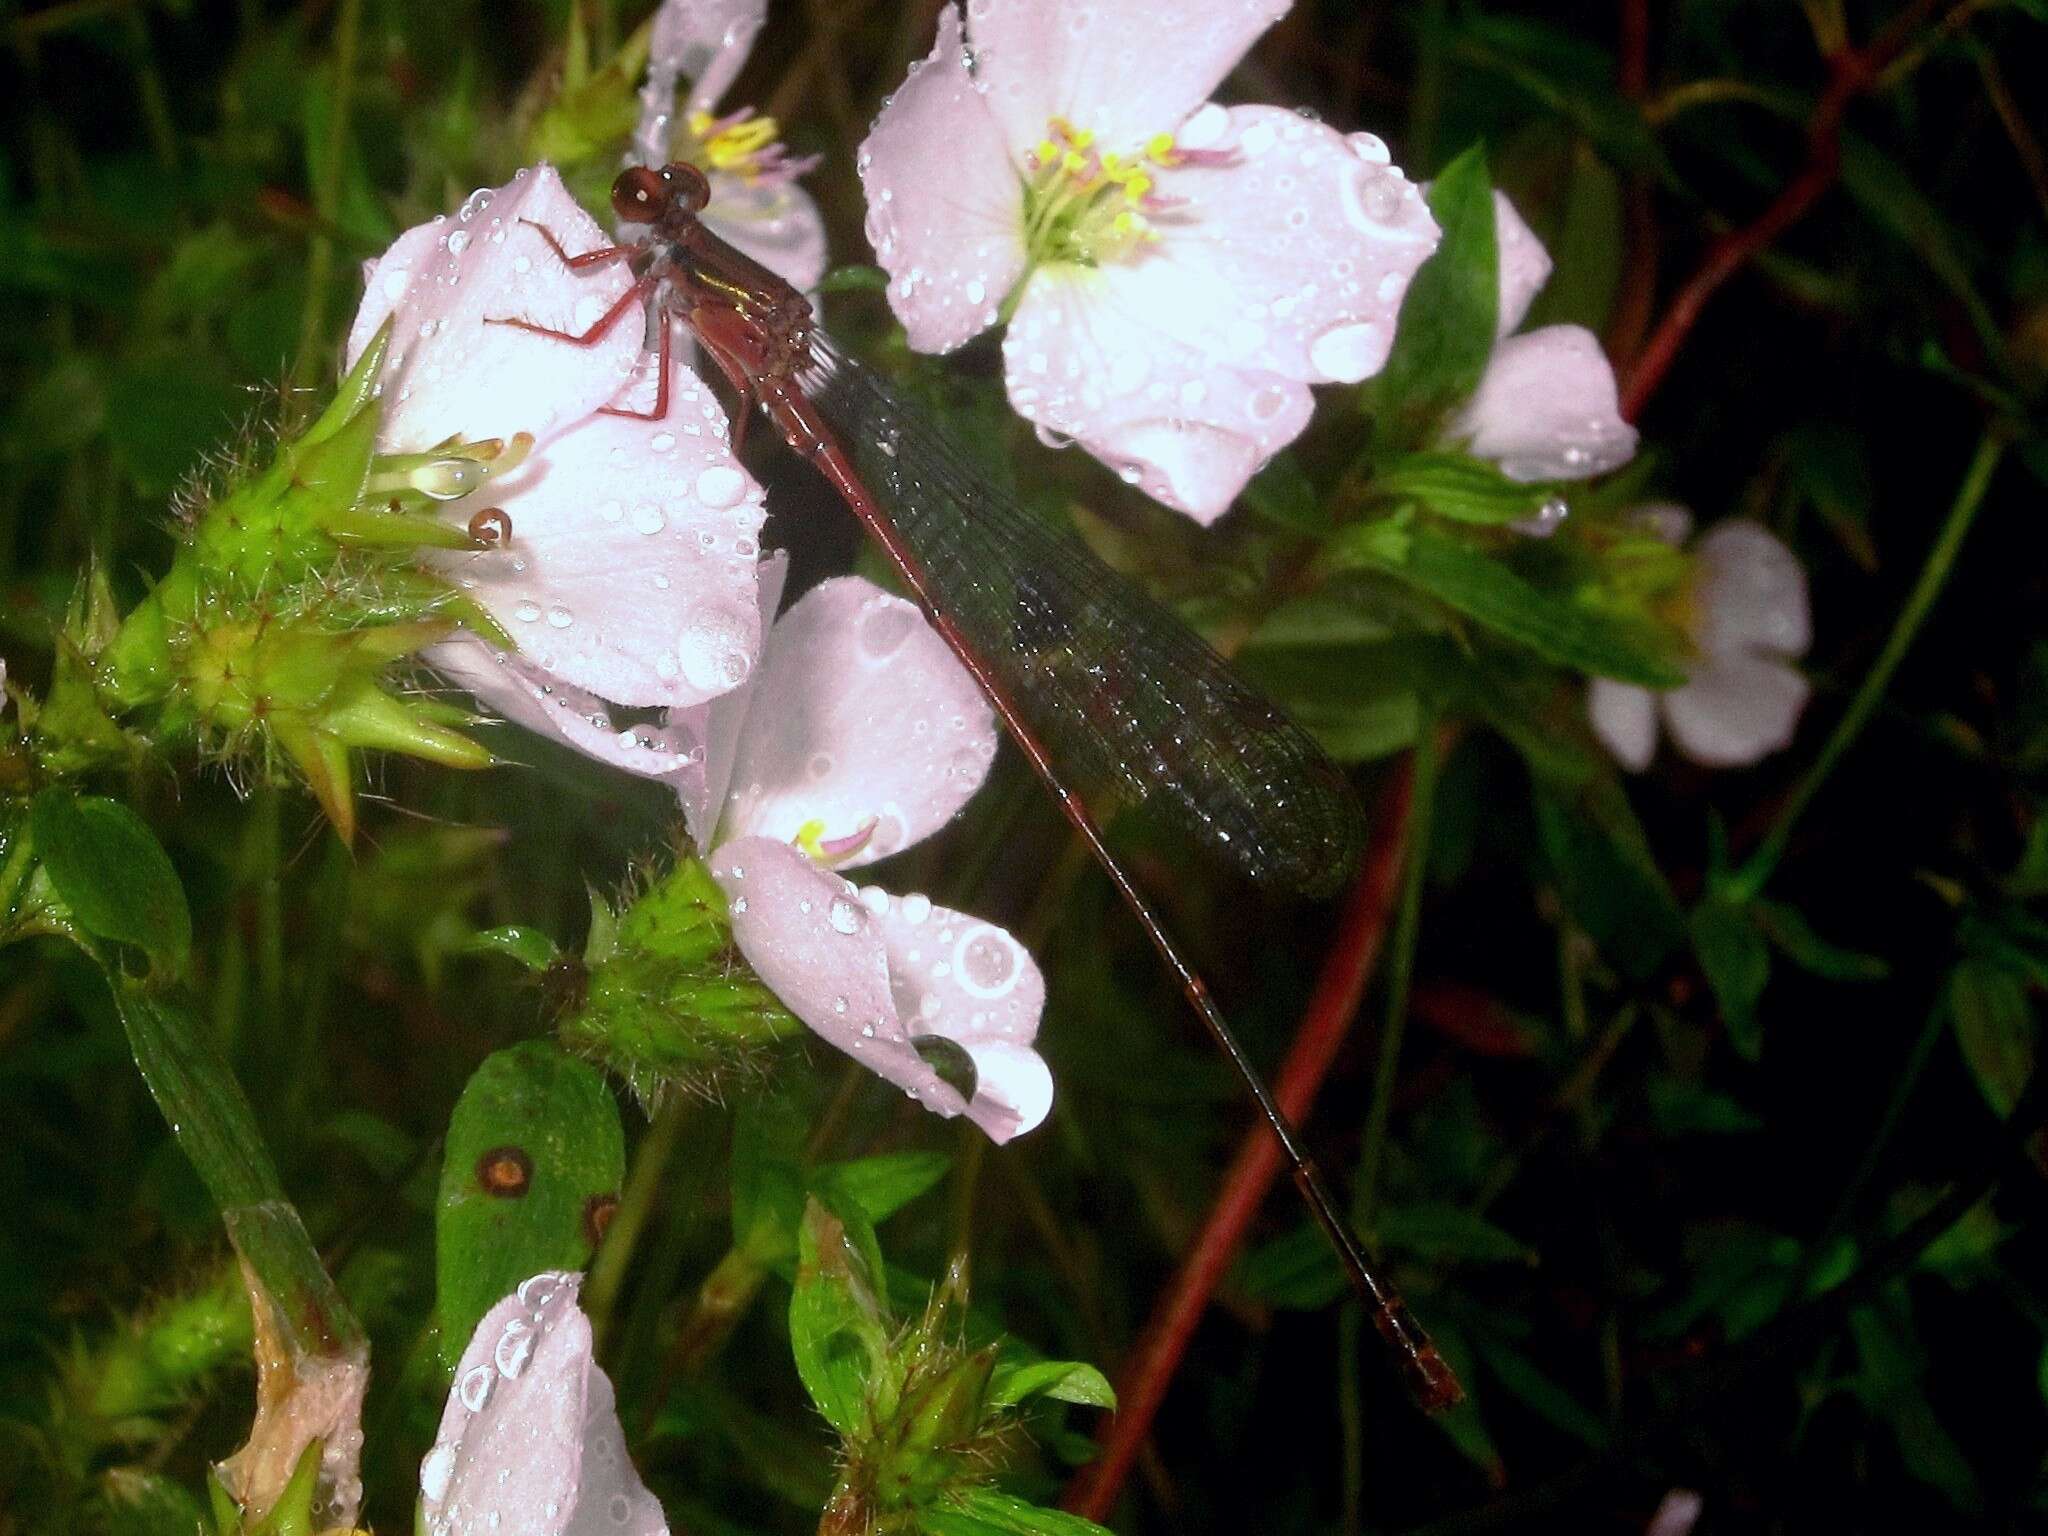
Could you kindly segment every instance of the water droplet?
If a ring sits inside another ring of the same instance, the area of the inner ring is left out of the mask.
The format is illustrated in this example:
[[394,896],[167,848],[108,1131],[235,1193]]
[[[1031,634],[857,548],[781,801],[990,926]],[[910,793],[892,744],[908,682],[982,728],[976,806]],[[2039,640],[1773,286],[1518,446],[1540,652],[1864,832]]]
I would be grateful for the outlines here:
[[608,1507],[609,1516],[614,1524],[623,1525],[629,1520],[631,1512],[630,1500],[624,1493],[618,1493],[611,1496]]
[[541,611],[537,604],[530,601],[521,601],[514,609],[514,617],[523,622],[534,622],[540,618]]
[[965,936],[956,952],[957,969],[963,986],[980,996],[996,996],[1011,989],[1020,970],[1015,943],[1008,935],[993,927],[984,927]]
[[744,493],[746,486],[745,475],[739,470],[731,466],[717,465],[706,469],[699,474],[695,487],[697,498],[708,507],[720,509],[734,505]]
[[676,439],[673,433],[664,431],[654,434],[649,443],[651,451],[658,453],[666,452],[673,448]]
[[553,1298],[559,1287],[555,1279],[547,1275],[536,1275],[521,1283],[517,1291],[518,1298],[523,1304],[536,1309],[544,1308]]
[[642,504],[634,508],[631,521],[634,529],[645,535],[652,535],[661,532],[666,526],[666,520],[662,512],[651,504]]
[[437,1445],[421,1463],[420,1484],[422,1496],[428,1503],[438,1503],[444,1498],[451,1481],[457,1458],[456,1446],[451,1445]]
[[524,274],[531,270],[531,259],[522,254],[515,257],[512,264],[515,273]]
[[508,1380],[517,1379],[530,1359],[537,1341],[535,1330],[526,1322],[515,1319],[507,1324],[494,1349],[493,1357],[498,1369]]
[[1310,345],[1310,359],[1314,366],[1329,379],[1341,382],[1356,382],[1366,377],[1385,360],[1385,348],[1380,327],[1372,322],[1349,322],[1331,327],[1316,338]]
[[964,291],[968,303],[977,305],[984,302],[987,292],[985,283],[979,279],[973,279],[966,284]]
[[932,903],[927,895],[920,893],[914,893],[902,898],[902,911],[905,921],[914,925],[923,923],[928,920],[932,911]]
[[1257,122],[1245,130],[1239,141],[1240,150],[1248,158],[1255,158],[1264,154],[1278,142],[1278,135],[1272,124],[1265,122]]
[[743,896],[734,900],[731,905],[731,911],[736,915],[744,915],[748,909],[748,899]]
[[1368,164],[1383,166],[1390,163],[1391,157],[1388,147],[1382,139],[1368,132],[1359,132],[1348,136],[1347,143],[1357,157]]
[[890,602],[878,607],[862,621],[859,634],[862,648],[870,659],[880,660],[894,654],[910,636],[917,623],[915,611],[907,604]]
[[559,605],[554,605],[549,608],[547,615],[547,622],[552,628],[565,629],[571,626],[574,621],[572,613],[567,609]]
[[450,233],[446,239],[446,246],[448,253],[452,256],[460,256],[469,244],[470,236],[468,231],[458,229]]
[[1222,138],[1229,125],[1229,112],[1222,106],[1213,102],[1205,105],[1190,116],[1181,126],[1176,136],[1177,147],[1192,150],[1199,150],[1211,147]]
[[856,903],[843,897],[834,899],[829,909],[828,918],[830,925],[836,932],[846,935],[856,934],[864,925],[865,919],[861,909]]
[[1510,529],[1533,538],[1548,538],[1560,528],[1570,515],[1570,504],[1562,497],[1553,495],[1542,502],[1533,516],[1510,523]]
[[459,1398],[465,1408],[473,1413],[481,1411],[489,1399],[495,1379],[491,1366],[477,1365],[464,1375],[459,1385]]

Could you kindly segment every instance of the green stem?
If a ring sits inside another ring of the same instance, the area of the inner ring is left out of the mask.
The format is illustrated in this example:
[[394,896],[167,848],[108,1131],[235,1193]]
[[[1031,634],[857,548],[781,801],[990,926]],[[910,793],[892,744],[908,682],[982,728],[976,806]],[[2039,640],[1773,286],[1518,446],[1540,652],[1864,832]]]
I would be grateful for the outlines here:
[[327,292],[335,256],[333,239],[327,232],[336,222],[356,67],[363,0],[341,0],[336,21],[333,95],[326,125],[326,139],[313,190],[316,234],[310,247],[300,339],[292,375],[303,380],[312,372],[324,329]]
[[958,1153],[951,1181],[949,1257],[948,1273],[956,1278],[960,1301],[965,1302],[969,1290],[974,1206],[979,1177],[988,1144],[986,1137],[979,1129],[963,1117],[958,1123],[956,1135]]
[[583,1294],[583,1304],[600,1347],[639,1238],[645,1228],[677,1144],[685,1117],[687,1099],[674,1093],[656,1114],[637,1150],[620,1205],[597,1252]]
[[1881,652],[1813,766],[1795,788],[1765,838],[1736,877],[1729,895],[1737,901],[1752,899],[1765,887],[1785,851],[1795,824],[1877,708],[1895,672],[1941,592],[2007,445],[2001,431],[1995,426],[1984,434],[1922,571]]
[[1421,898],[1427,866],[1435,792],[1439,766],[1434,703],[1424,698],[1420,703],[1412,768],[1407,861],[1389,956],[1387,1007],[1374,1086],[1364,1136],[1353,1208],[1359,1224],[1370,1229],[1399,1059],[1405,1031],[1411,977],[1419,929]]

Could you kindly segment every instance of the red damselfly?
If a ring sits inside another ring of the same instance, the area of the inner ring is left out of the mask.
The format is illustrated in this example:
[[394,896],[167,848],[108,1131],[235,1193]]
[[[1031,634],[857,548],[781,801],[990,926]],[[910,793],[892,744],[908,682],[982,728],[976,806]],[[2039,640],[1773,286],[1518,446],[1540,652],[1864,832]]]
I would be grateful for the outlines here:
[[648,418],[666,416],[671,320],[685,324],[738,393],[735,440],[754,406],[837,490],[989,700],[1011,737],[1111,880],[1279,1139],[1301,1193],[1424,1406],[1441,1409],[1461,1396],[1456,1378],[1392,1286],[1377,1275],[1314,1162],[1210,995],[1108,845],[1076,783],[1100,783],[1158,810],[1259,882],[1321,896],[1341,885],[1361,849],[1362,820],[1346,781],[1317,745],[1170,612],[993,486],[955,442],[904,405],[876,374],[831,344],[802,293],[715,235],[697,218],[710,192],[699,170],[680,164],[623,171],[611,191],[615,213],[642,237],[582,253],[566,252],[550,230],[535,226],[572,271],[625,263],[635,282],[588,331],[569,334],[511,316],[497,321],[584,346],[652,307],[660,355],[656,398]]

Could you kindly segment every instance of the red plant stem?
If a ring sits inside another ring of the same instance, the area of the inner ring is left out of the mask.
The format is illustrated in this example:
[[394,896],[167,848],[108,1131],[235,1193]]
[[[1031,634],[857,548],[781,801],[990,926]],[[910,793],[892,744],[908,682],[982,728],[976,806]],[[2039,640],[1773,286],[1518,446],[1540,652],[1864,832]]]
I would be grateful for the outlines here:
[[1620,410],[1624,419],[1635,421],[1665,378],[1707,304],[1719,288],[1809,212],[1836,179],[1840,162],[1840,125],[1849,106],[1879,79],[1934,7],[1935,0],[1917,0],[1866,48],[1843,48],[1828,57],[1829,79],[1808,123],[1806,161],[1801,170],[1753,221],[1714,240],[1697,270],[1677,292],[1629,370],[1621,391]]
[[[1063,1506],[1098,1523],[1112,1510],[1210,1300],[1283,1165],[1279,1143],[1263,1125],[1246,1135],[1201,1229],[1189,1245],[1177,1275],[1156,1306],[1146,1331],[1117,1382],[1119,1407],[1098,1435],[1102,1454],[1069,1485]],[[1410,772],[1405,759],[1383,794],[1372,840],[1340,914],[1337,930],[1292,1045],[1273,1085],[1275,1101],[1297,1125],[1304,1121],[1350,1030],[1395,906],[1409,829]]]

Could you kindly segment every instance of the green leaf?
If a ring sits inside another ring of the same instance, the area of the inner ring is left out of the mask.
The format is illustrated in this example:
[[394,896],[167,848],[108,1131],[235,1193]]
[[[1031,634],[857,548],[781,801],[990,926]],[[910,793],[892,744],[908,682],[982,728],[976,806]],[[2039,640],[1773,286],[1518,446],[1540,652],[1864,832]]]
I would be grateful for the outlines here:
[[1019,1365],[998,1364],[992,1377],[987,1400],[991,1406],[1016,1406],[1040,1396],[1079,1405],[1115,1409],[1117,1396],[1108,1380],[1096,1367],[1082,1362],[1062,1361],[1041,1361]]
[[789,1312],[789,1333],[799,1377],[817,1409],[841,1435],[858,1434],[866,1422],[870,1380],[888,1359],[889,1328],[879,1296],[880,1274],[858,1242],[849,1241],[844,1222],[815,1199],[808,1203],[799,1232],[799,1264]]
[[874,1156],[817,1168],[811,1175],[811,1187],[822,1195],[829,1195],[835,1210],[848,1201],[862,1212],[870,1223],[878,1223],[938,1184],[951,1167],[951,1157],[937,1152],[902,1152]]
[[817,286],[821,293],[828,294],[855,292],[882,292],[887,288],[888,274],[879,267],[860,264],[850,264],[835,268],[825,274]]
[[191,948],[191,921],[184,891],[166,853],[147,825],[126,806],[105,797],[78,797],[62,787],[52,787],[37,795],[31,810],[31,835],[52,884],[78,923],[95,936],[136,946],[181,968]]
[[1814,975],[1830,981],[1866,982],[1884,979],[1891,969],[1883,958],[1842,948],[1820,938],[1796,906],[1760,900],[1755,906],[1756,915],[1769,939],[1796,965]]
[[129,977],[111,979],[118,1010],[137,1066],[179,1144],[208,1190],[236,1247],[277,1306],[276,1316],[296,1355],[342,1354],[362,1342],[361,1328],[329,1278],[294,1207],[288,1201],[246,1095],[191,1008],[180,997],[153,992]]
[[1496,466],[1466,454],[1449,450],[1427,450],[1400,457],[1374,478],[1372,491],[1391,499],[1415,502],[1436,515],[1457,521],[1487,526],[1500,526],[1532,518],[1556,493],[1550,485],[1522,483],[1508,478]]
[[1489,1331],[1472,1335],[1471,1346],[1502,1385],[1545,1420],[1596,1449],[1606,1445],[1607,1427],[1566,1389],[1553,1380],[1515,1346]]
[[1594,676],[1603,676],[1652,688],[1673,688],[1683,682],[1683,677],[1631,627],[1571,598],[1535,586],[1500,559],[1426,523],[1403,527],[1383,521],[1349,527],[1329,544],[1328,556],[1338,568],[1370,568],[1385,571],[1546,660]]
[[557,959],[560,953],[552,937],[542,930],[522,925],[509,925],[478,932],[458,947],[460,952],[499,955],[517,962],[532,971],[543,971]]
[[2010,1115],[2033,1076],[2038,1050],[2038,1029],[2023,981],[2016,973],[1992,962],[1972,957],[1961,961],[1950,975],[1947,992],[1950,1015],[1959,1048],[1986,1101],[2002,1118]]
[[1014,1496],[983,1488],[950,1495],[938,1505],[919,1512],[918,1527],[934,1536],[1110,1536],[1105,1527],[1062,1511],[1036,1506]]
[[452,1370],[482,1314],[524,1280],[543,1270],[580,1268],[589,1262],[624,1179],[624,1140],[616,1103],[602,1076],[549,1041],[528,1041],[493,1054],[474,1072],[451,1116],[438,1195],[436,1226],[437,1307],[442,1362]]
[[1296,454],[1284,450],[1268,462],[1246,486],[1239,499],[1241,505],[1270,523],[1316,537],[1326,535],[1330,526],[1329,511]]
[[1494,346],[1498,303],[1498,257],[1493,192],[1483,145],[1474,145],[1445,167],[1431,187],[1428,204],[1443,235],[1438,247],[1417,271],[1403,299],[1396,334],[1387,362],[1366,398],[1376,418],[1375,437],[1382,451],[1434,442],[1446,414],[1473,392]]
[[1890,1425],[1906,1471],[1943,1492],[1959,1509],[1974,1510],[1982,1506],[1983,1493],[1974,1469],[1926,1396],[1922,1382],[1924,1368],[1917,1343],[1912,1339],[1910,1316],[1890,1316],[1871,1305],[1853,1309],[1848,1320],[1862,1368],[1854,1387],[1867,1412]]
[[1717,1000],[1732,1045],[1746,1060],[1756,1060],[1761,1053],[1761,1039],[1755,1011],[1769,977],[1770,955],[1762,934],[1748,907],[1710,895],[1693,910],[1690,926],[1696,956]]
[[1427,1259],[1467,1260],[1484,1263],[1531,1262],[1535,1254],[1525,1243],[1476,1214],[1448,1203],[1423,1201],[1383,1207],[1375,1223],[1377,1238],[1387,1248],[1405,1251]]
[[1658,1073],[1647,1080],[1646,1090],[1651,1116],[1660,1134],[1671,1137],[1693,1134],[1742,1134],[1760,1129],[1764,1121],[1733,1099],[1686,1079]]
[[1627,797],[1609,770],[1579,785],[1565,786],[1539,779],[1533,795],[1539,837],[1567,908],[1609,961],[1633,978],[1644,980],[1654,975],[1685,936],[1685,920]]

